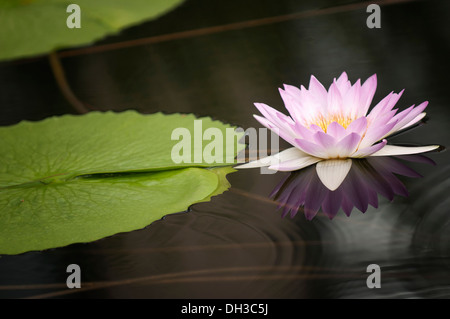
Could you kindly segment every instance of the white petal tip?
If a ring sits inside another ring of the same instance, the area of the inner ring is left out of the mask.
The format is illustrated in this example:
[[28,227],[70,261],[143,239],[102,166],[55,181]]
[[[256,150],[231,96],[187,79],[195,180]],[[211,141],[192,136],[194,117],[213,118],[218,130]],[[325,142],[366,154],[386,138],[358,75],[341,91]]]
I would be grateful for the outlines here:
[[387,156],[406,155],[423,153],[432,151],[437,149],[441,147],[438,145],[423,146],[413,147],[400,146],[390,145],[386,145],[380,150],[370,155],[371,156]]
[[345,160],[328,160],[317,163],[316,169],[318,176],[321,181],[329,190],[333,191],[337,189],[342,183],[350,170],[352,163],[352,159],[347,159]]

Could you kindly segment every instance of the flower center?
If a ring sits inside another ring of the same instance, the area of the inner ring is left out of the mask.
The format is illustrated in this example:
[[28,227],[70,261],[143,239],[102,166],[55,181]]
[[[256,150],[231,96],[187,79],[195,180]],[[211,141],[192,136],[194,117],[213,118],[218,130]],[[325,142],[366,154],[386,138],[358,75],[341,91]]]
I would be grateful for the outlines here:
[[343,116],[339,114],[332,114],[334,115],[329,115],[326,117],[320,115],[313,121],[312,121],[311,125],[314,124],[318,126],[326,133],[328,127],[332,122],[336,122],[346,129],[353,121],[354,119],[348,116]]

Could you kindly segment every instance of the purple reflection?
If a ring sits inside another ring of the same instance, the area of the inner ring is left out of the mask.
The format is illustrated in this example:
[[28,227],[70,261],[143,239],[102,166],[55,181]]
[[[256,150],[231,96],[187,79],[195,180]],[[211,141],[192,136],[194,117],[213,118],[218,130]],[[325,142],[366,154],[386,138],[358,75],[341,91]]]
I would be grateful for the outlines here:
[[398,179],[396,175],[411,177],[422,177],[421,175],[406,165],[404,161],[426,163],[435,165],[434,161],[423,155],[409,155],[407,156],[387,157],[371,157],[364,159],[352,160],[352,166],[347,176],[343,182],[335,191],[331,191],[322,184],[316,172],[315,165],[304,169],[292,172],[280,183],[275,187],[270,196],[279,203],[278,209],[282,207],[282,217],[289,215],[293,217],[302,209],[307,219],[311,220],[320,210],[332,220],[341,208],[348,217],[355,207],[363,213],[367,211],[369,205],[378,208],[378,193],[391,201],[395,195],[408,196],[407,190],[404,184]]

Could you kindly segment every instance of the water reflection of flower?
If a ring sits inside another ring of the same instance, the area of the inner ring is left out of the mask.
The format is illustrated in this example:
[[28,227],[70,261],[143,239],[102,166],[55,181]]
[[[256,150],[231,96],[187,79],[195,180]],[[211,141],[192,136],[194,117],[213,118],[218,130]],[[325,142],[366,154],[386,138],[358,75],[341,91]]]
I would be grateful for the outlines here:
[[272,192],[271,197],[279,203],[279,208],[282,208],[282,216],[284,217],[289,214],[293,218],[301,208],[303,210],[306,218],[310,220],[315,217],[319,210],[331,219],[342,209],[348,217],[354,208],[364,213],[369,205],[378,208],[378,194],[392,201],[395,195],[408,196],[407,188],[394,174],[410,177],[422,177],[416,172],[399,159],[410,161],[416,161],[434,164],[432,160],[422,155],[408,155],[410,156],[386,157],[372,157],[365,159],[353,160],[353,164],[347,176],[337,189],[333,191],[327,188],[319,179],[316,169],[312,166],[299,170],[291,172],[282,182],[278,184]]

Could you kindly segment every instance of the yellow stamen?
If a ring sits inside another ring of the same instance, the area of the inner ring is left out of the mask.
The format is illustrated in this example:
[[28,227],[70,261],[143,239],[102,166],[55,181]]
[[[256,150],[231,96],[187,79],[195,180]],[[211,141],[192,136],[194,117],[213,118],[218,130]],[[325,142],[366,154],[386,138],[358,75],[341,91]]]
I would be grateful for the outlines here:
[[318,126],[326,133],[328,127],[332,122],[336,122],[342,126],[342,127],[347,128],[354,120],[354,119],[348,116],[343,116],[339,114],[334,114],[326,117],[320,115],[313,121],[312,121],[310,125],[314,124]]

